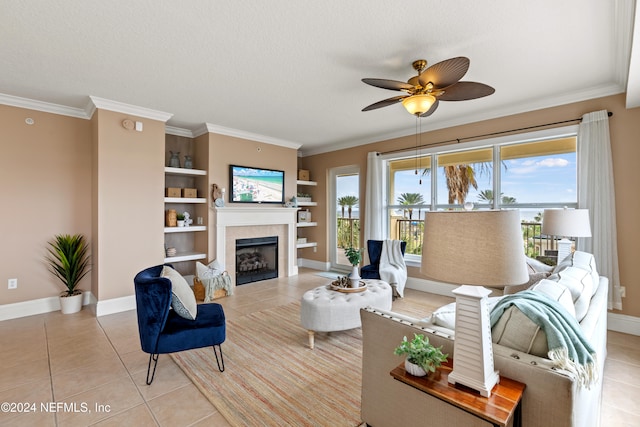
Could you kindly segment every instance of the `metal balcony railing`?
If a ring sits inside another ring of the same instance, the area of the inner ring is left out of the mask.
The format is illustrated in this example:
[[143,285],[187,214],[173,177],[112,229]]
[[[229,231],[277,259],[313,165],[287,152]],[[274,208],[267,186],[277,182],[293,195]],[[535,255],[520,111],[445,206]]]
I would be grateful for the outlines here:
[[[551,236],[546,236],[541,233],[541,228],[542,224],[538,222],[522,222],[521,225],[523,240],[523,246],[526,255],[532,258],[547,257],[552,258],[557,255],[557,250],[556,239]],[[392,217],[390,239],[402,240],[407,242],[406,254],[420,255],[422,250],[424,229],[424,220],[406,219],[396,218]],[[338,248],[359,247],[360,237],[360,222],[359,218],[338,218],[338,237],[337,235]]]

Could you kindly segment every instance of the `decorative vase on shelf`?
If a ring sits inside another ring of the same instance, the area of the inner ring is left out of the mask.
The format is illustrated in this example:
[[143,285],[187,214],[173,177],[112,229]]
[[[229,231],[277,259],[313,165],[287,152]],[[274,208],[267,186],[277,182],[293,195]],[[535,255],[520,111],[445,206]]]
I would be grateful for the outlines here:
[[361,276],[360,278],[359,273],[358,266],[354,266],[353,265],[351,274],[349,275],[350,283],[351,288],[356,288],[360,287],[360,282]]
[[169,166],[172,167],[176,168],[180,168],[180,165],[179,152],[176,152],[170,151],[170,155],[171,155],[169,162]]
[[193,168],[192,156],[185,155],[184,158],[184,168],[191,169]]
[[419,376],[419,377],[428,375],[427,374],[427,372],[420,366],[411,362],[406,357],[405,362],[405,369],[408,374],[415,376]]

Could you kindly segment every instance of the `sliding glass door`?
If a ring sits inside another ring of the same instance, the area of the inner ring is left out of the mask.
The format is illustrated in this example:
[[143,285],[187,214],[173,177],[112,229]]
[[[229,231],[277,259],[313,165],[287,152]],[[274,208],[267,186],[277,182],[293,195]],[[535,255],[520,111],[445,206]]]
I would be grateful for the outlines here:
[[359,169],[356,165],[331,169],[330,174],[331,181],[329,203],[330,209],[329,214],[330,232],[330,261],[332,270],[349,271],[351,267],[344,253],[346,248],[352,247],[358,249],[360,245],[360,220],[361,216],[359,182]]

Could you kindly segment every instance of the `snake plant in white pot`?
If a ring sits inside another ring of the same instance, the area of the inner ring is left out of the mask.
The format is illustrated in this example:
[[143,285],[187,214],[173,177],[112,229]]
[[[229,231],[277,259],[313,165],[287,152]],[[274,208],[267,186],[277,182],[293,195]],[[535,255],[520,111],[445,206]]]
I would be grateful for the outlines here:
[[81,310],[82,306],[82,291],[76,287],[79,283],[90,271],[90,263],[89,246],[86,240],[82,234],[78,234],[72,235],[64,234],[62,235],[56,235],[53,241],[49,242],[48,255],[46,259],[52,274],[62,282],[66,289],[60,296],[60,300],[61,310],[63,314],[68,314],[75,313]]

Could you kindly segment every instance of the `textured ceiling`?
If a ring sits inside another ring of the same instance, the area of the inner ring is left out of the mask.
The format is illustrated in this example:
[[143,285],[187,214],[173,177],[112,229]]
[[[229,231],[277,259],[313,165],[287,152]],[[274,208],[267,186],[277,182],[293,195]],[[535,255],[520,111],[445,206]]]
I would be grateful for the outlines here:
[[88,105],[89,95],[173,114],[167,125],[194,130],[204,123],[297,144],[308,154],[414,133],[415,121],[399,104],[369,112],[360,112],[363,107],[397,93],[365,85],[360,79],[366,77],[406,80],[414,74],[410,62],[424,57],[431,64],[456,56],[469,56],[472,65],[464,79],[489,84],[497,90],[491,97],[462,102],[443,102],[432,116],[421,121],[423,131],[624,92],[628,82],[634,12],[634,0],[541,0],[534,2],[503,0],[454,1],[448,0],[367,1],[199,0],[185,2],[149,0],[121,1],[69,0],[51,3],[33,0],[2,0],[0,8],[0,93],[81,109]]

